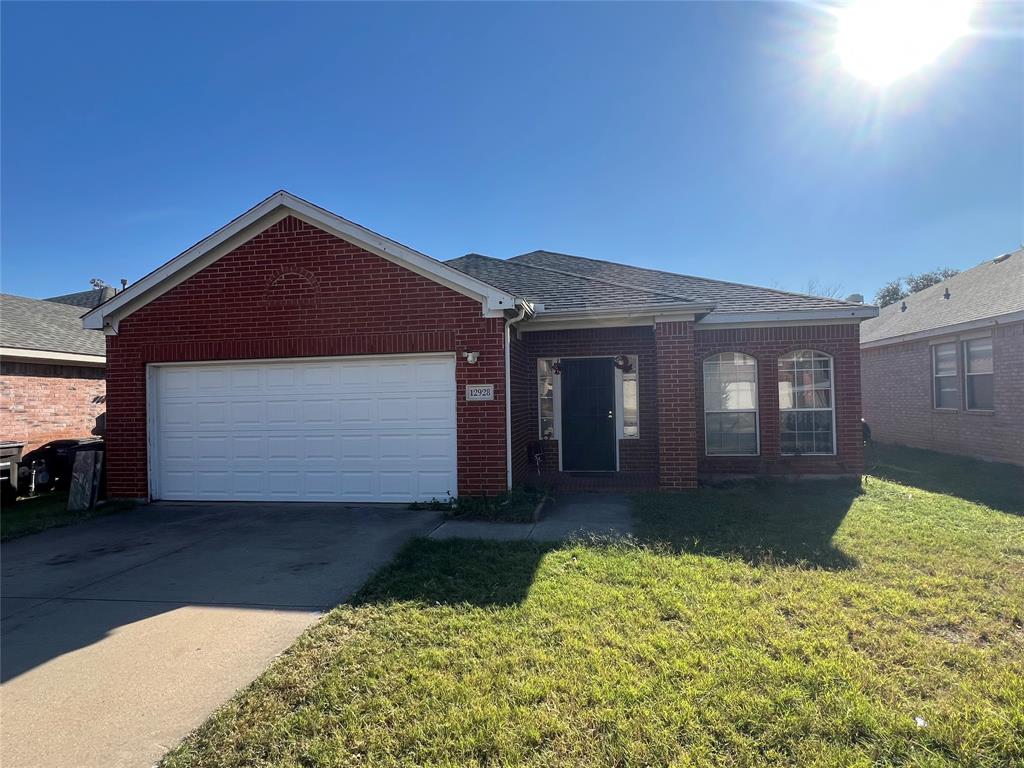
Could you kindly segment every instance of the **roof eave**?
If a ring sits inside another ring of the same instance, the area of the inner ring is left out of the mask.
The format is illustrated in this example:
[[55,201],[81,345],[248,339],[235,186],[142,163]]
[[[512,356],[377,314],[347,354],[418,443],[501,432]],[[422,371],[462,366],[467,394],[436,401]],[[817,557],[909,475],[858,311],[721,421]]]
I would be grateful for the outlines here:
[[0,346],[0,357],[7,359],[27,360],[38,363],[54,363],[68,365],[76,365],[90,367],[101,367],[106,365],[105,355],[96,355],[83,353]]

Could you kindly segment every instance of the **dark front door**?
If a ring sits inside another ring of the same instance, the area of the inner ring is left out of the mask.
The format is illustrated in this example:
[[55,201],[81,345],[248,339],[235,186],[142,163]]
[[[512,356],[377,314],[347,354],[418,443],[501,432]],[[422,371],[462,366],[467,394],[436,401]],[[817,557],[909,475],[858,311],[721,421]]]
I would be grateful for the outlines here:
[[582,359],[562,359],[561,364],[561,426],[562,466],[564,471],[614,471],[616,467],[615,432],[614,361],[607,358],[586,358]]

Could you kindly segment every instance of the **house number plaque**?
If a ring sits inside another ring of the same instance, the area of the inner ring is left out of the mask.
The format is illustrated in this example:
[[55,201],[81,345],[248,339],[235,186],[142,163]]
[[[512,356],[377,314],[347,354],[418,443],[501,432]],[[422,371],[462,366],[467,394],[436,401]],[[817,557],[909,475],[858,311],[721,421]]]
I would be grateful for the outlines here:
[[494,384],[477,384],[475,385],[466,385],[465,398],[468,401],[489,401],[494,399]]

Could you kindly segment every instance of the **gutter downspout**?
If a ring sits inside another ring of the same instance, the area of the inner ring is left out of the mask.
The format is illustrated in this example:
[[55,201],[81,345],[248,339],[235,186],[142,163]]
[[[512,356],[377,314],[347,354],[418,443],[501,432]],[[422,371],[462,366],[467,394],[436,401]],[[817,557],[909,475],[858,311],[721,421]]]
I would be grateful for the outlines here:
[[518,315],[512,318],[506,319],[504,324],[505,370],[504,382],[505,404],[506,450],[507,489],[511,489],[513,484],[512,443],[511,422],[511,373],[510,369],[511,361],[510,347],[511,343],[511,327],[525,318],[528,310],[526,302],[520,304]]

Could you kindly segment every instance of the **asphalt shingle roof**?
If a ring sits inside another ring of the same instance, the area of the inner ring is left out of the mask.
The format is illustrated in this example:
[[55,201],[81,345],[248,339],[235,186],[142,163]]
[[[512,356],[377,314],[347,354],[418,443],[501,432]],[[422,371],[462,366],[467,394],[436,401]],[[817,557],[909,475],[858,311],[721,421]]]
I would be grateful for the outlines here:
[[116,292],[114,288],[108,286],[106,287],[52,297],[44,299],[46,301],[92,309],[114,296]]
[[473,254],[449,261],[449,265],[514,294],[545,305],[545,312],[572,309],[598,309],[636,305],[695,303],[713,303],[716,309],[707,317],[712,322],[716,313],[840,309],[863,306],[844,301],[660,271],[547,251],[535,251],[505,260]]
[[[865,321],[861,326],[861,343],[874,342],[910,334],[930,331],[1016,312],[1024,311],[1024,248],[1002,258],[990,260],[928,288],[910,295],[903,301],[892,304],[881,309],[878,317]],[[949,298],[944,298],[948,290]]]
[[619,308],[631,306],[674,305],[693,302],[687,297],[646,290],[639,290],[599,279],[595,279],[533,264],[526,264],[474,254],[447,261],[448,265],[490,284],[535,303],[543,304],[545,312]]
[[105,340],[103,331],[83,329],[80,317],[85,313],[82,307],[0,293],[0,347],[105,356]]

